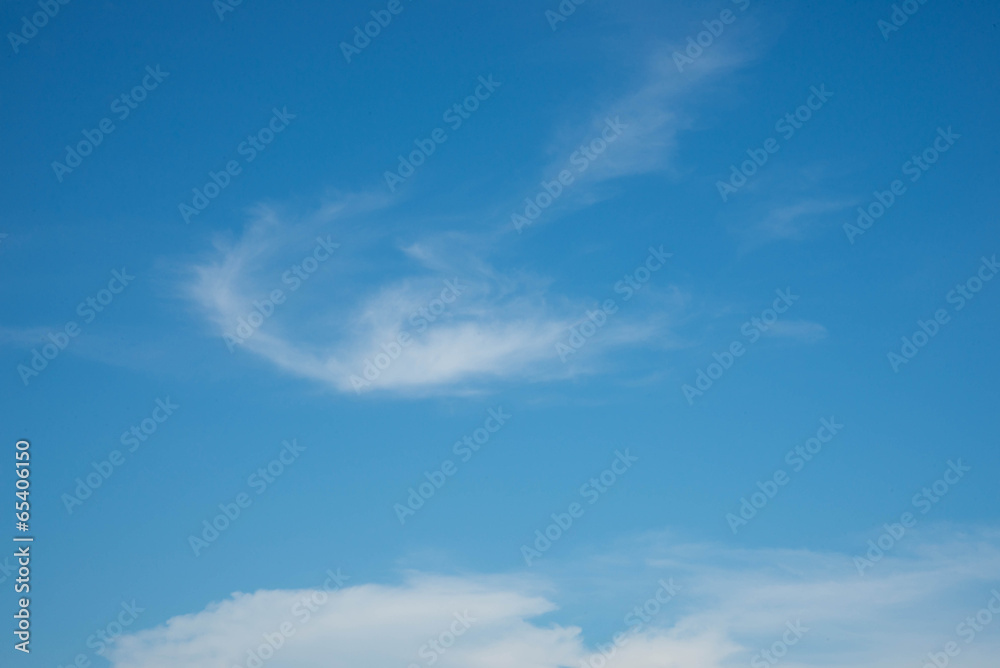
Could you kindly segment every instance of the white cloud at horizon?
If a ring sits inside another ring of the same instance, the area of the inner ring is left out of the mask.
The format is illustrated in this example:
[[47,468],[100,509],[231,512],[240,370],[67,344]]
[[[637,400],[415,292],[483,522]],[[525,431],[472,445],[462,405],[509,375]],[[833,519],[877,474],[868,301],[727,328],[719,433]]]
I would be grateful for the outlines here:
[[[781,640],[789,623],[807,630],[780,664],[794,667],[851,665],[863,668],[901,668],[926,664],[926,653],[940,651],[948,640],[960,643],[963,667],[987,668],[1000,649],[1000,636],[987,625],[969,644],[956,635],[956,626],[989,602],[1000,581],[1000,533],[992,529],[970,532],[947,532],[947,537],[910,536],[861,577],[850,555],[803,550],[726,548],[717,545],[631,544],[626,552],[550,569],[549,575],[443,576],[410,573],[401,585],[347,584],[303,619],[301,601],[320,589],[235,594],[196,613],[178,616],[161,625],[122,637],[108,654],[114,668],[231,668],[244,665],[249,652],[286,623],[295,631],[264,665],[280,668],[428,665],[429,641],[452,628],[457,615],[475,619],[433,663],[440,668],[563,668],[594,658],[617,631],[630,632],[607,665],[623,668],[717,668],[748,663],[759,651]],[[618,609],[624,617],[611,631],[585,634],[578,624],[552,621],[559,615],[585,616],[596,607]],[[650,608],[646,623],[626,613],[655,599],[661,580],[677,585],[676,598]],[[559,599],[573,599],[571,606],[557,605]]]

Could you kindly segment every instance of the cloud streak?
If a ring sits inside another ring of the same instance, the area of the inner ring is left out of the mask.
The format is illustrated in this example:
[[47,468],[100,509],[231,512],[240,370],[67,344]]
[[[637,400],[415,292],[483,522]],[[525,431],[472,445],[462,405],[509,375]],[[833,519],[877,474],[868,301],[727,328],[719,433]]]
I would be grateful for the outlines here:
[[[281,223],[273,212],[261,210],[239,239],[218,243],[212,256],[191,266],[185,292],[232,349],[245,350],[294,375],[319,381],[343,392],[382,390],[425,391],[445,388],[462,391],[498,380],[551,378],[567,374],[555,355],[554,346],[580,311],[554,307],[547,298],[547,281],[528,274],[504,275],[480,259],[470,259],[461,239],[432,240],[381,250],[383,276],[364,294],[348,287],[363,284],[359,277],[377,270],[364,259],[370,242],[349,242],[335,251],[321,250],[330,259],[310,262],[309,244],[328,247],[340,242],[322,233],[316,242],[307,241],[314,226],[292,226]],[[290,249],[298,247],[299,260]]]

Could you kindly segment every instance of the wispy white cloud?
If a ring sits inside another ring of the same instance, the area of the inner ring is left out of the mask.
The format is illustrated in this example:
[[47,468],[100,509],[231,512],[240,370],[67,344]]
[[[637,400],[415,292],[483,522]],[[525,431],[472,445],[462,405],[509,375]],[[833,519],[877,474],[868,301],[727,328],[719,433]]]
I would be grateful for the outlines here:
[[[831,216],[852,206],[852,200],[834,199],[794,199],[792,203],[778,203],[756,217],[757,221],[748,226],[743,223],[732,226],[732,232],[742,240],[740,251],[745,253],[774,242],[785,241],[801,241],[807,239],[821,229]],[[786,201],[791,197],[783,194],[782,199]]]
[[715,50],[706,54],[683,76],[679,75],[670,53],[665,50],[658,51],[650,60],[645,77],[637,87],[599,111],[591,122],[592,130],[599,128],[605,117],[620,117],[628,126],[621,139],[605,157],[597,161],[587,178],[597,181],[672,169],[679,134],[694,125],[693,108],[703,92],[700,87],[745,65],[751,59],[748,55],[720,46]]
[[46,335],[56,330],[58,328],[30,327],[16,327],[0,326],[0,345],[9,345],[13,347],[21,347],[26,348],[37,345],[41,345],[50,342],[45,339]]
[[[342,253],[330,263],[346,269],[336,274],[339,285],[331,285],[326,268],[285,307],[239,346],[289,373],[324,383],[339,391],[474,392],[492,382],[552,380],[607,369],[600,356],[615,347],[650,344],[659,348],[669,347],[668,316],[639,310],[615,317],[572,363],[562,364],[555,348],[591,304],[551,294],[547,278],[490,264],[483,240],[503,244],[507,235],[451,232],[404,241],[386,249],[379,240],[338,238]],[[540,172],[546,179],[566,167],[570,155],[608,129],[608,118],[619,119],[626,128],[566,189],[554,208],[577,208],[595,203],[607,194],[600,184],[624,177],[670,169],[679,133],[690,125],[688,106],[700,85],[747,62],[747,57],[721,43],[680,76],[668,49],[661,48],[644,66],[633,87],[594,103],[578,120],[553,129],[554,138],[547,152],[559,158]],[[230,333],[271,287],[265,279],[288,254],[280,249],[308,236],[303,231],[334,223],[342,231],[362,226],[340,224],[388,205],[388,201],[356,196],[326,206],[316,215],[291,227],[281,222],[281,214],[260,208],[243,236],[217,246],[215,256],[195,265],[189,292],[218,333]],[[463,292],[432,319],[423,314],[441,293],[445,280],[462,283]],[[365,263],[371,249],[380,242],[380,267]],[[405,350],[391,361],[401,334],[409,339]]]
[[[229,347],[255,354],[287,372],[324,383],[340,391],[475,391],[492,381],[511,379],[552,379],[583,371],[560,363],[554,348],[585,307],[565,299],[550,299],[548,280],[522,271],[501,272],[486,261],[475,240],[461,235],[446,235],[378,248],[369,240],[321,234],[329,243],[341,243],[335,254],[298,287],[283,279],[283,270],[301,261],[295,254],[308,256],[318,224],[285,225],[273,210],[260,209],[242,237],[218,241],[213,255],[191,266],[187,291],[217,334],[225,336]],[[623,345],[654,336],[656,327],[638,326],[623,317],[595,349]],[[275,289],[282,290],[286,301],[249,336],[241,336],[255,307]],[[336,210],[323,218],[329,225],[344,215]],[[379,265],[366,263],[373,250],[379,252]]]
[[[678,72],[669,48],[661,44],[645,59],[637,75],[622,74],[630,82],[617,88],[616,94],[606,95],[587,107],[588,111],[553,128],[553,138],[546,147],[546,154],[554,157],[540,169],[539,179],[554,179],[564,169],[573,175],[573,183],[561,193],[549,211],[572,211],[592,205],[615,195],[613,181],[627,177],[655,173],[679,173],[688,170],[677,165],[676,156],[679,135],[695,125],[697,104],[703,100],[707,86],[750,62],[752,55],[737,45],[718,45],[698,59],[697,63],[682,74]],[[609,138],[608,127],[618,133],[602,149],[602,140]],[[538,222],[549,222],[555,217],[547,213]]]
[[825,326],[819,323],[800,320],[787,320],[785,321],[778,321],[769,326],[764,336],[776,338],[788,339],[806,343],[813,343],[826,338],[828,332]]
[[840,211],[849,206],[852,202],[836,200],[808,200],[789,205],[779,206],[772,210],[755,228],[758,233],[771,239],[802,239],[810,228],[816,225],[816,218],[824,214]]

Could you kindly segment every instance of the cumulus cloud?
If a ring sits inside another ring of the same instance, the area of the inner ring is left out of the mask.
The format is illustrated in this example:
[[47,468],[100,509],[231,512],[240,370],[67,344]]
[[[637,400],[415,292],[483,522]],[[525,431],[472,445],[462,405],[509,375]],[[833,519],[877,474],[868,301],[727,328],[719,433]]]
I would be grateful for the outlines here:
[[165,625],[121,639],[109,656],[115,668],[208,668],[255,665],[254,656],[263,657],[268,666],[282,667],[331,666],[404,666],[432,662],[441,668],[461,667],[482,668],[510,665],[538,668],[574,663],[581,654],[579,629],[554,625],[544,627],[532,624],[529,620],[554,609],[550,602],[529,592],[526,583],[512,582],[505,585],[488,579],[415,577],[402,586],[361,585],[337,591],[331,578],[315,590],[285,591],[262,591],[252,594],[237,594],[198,613],[172,618]]
[[401,586],[363,585],[340,590],[259,591],[253,594],[237,594],[198,613],[175,617],[162,626],[121,638],[107,656],[115,668],[252,668],[264,665],[277,668],[380,666],[459,668],[555,668],[578,665],[612,655],[616,664],[626,668],[661,668],[665,666],[716,666],[739,647],[715,630],[657,629],[636,633],[594,649],[586,648],[580,627],[532,621],[556,608],[549,600],[534,594],[528,581],[513,579],[416,577]]
[[[229,668],[260,665],[277,668],[380,666],[459,668],[558,668],[581,666],[631,668],[721,668],[732,665],[771,665],[761,654],[778,646],[782,665],[899,668],[927,663],[926,655],[953,641],[959,644],[964,667],[987,668],[1000,649],[996,634],[980,619],[978,632],[962,631],[961,623],[989,605],[1000,606],[1000,534],[994,531],[951,533],[943,541],[912,535],[860,576],[850,555],[797,550],[724,548],[716,545],[681,545],[662,538],[632,545],[622,553],[553,567],[551,581],[521,576],[433,576],[413,574],[400,585],[344,584],[338,571],[314,589],[236,594],[197,613],[176,617],[159,626],[122,637],[108,654],[114,668]],[[585,634],[580,625],[558,620],[585,617],[594,611],[615,610],[610,623]],[[555,604],[560,598],[572,600],[568,607]]]

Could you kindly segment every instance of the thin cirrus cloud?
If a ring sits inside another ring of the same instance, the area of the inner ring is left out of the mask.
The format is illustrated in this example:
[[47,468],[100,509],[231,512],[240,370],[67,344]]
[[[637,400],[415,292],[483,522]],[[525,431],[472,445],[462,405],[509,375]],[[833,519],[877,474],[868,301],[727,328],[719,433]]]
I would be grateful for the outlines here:
[[[473,236],[443,235],[383,250],[379,261],[394,268],[381,277],[361,260],[371,249],[369,240],[360,248],[344,237],[339,255],[327,264],[350,268],[358,273],[332,272],[351,285],[377,285],[361,296],[329,286],[328,265],[260,327],[237,346],[293,375],[318,381],[342,392],[389,390],[403,392],[477,392],[491,382],[506,380],[552,380],[608,368],[599,361],[600,352],[620,346],[653,343],[668,329],[663,318],[640,313],[617,317],[570,363],[561,362],[555,348],[593,305],[550,294],[546,278],[499,271],[486,261],[482,243]],[[592,187],[607,180],[665,169],[674,150],[677,133],[686,127],[680,107],[694,85],[745,62],[720,47],[700,60],[684,78],[668,71],[675,65],[665,52],[654,58],[640,84],[594,114],[589,127],[563,128],[560,137],[596,137],[608,117],[620,118],[626,129],[622,136],[592,163],[572,192],[561,205],[582,206],[601,198]],[[259,210],[241,238],[216,245],[215,256],[192,266],[188,292],[217,334],[232,337],[239,322],[251,314],[254,303],[276,286],[274,276],[280,263],[295,258],[280,249],[295,245],[302,229],[317,229],[361,211],[370,213],[386,206],[387,202],[368,202],[366,207],[330,204],[308,224],[297,227],[283,223],[274,211]],[[461,293],[431,320],[426,314],[449,281],[463,285]],[[395,356],[400,336],[409,337],[407,347]],[[361,281],[367,271],[376,281]]]
[[852,201],[838,200],[809,200],[790,205],[777,207],[768,214],[755,229],[758,235],[771,239],[788,239],[797,240],[802,239],[810,228],[816,225],[816,218],[826,214],[842,211],[851,205]]
[[[214,330],[234,351],[250,353],[293,375],[318,381],[343,392],[386,390],[409,392],[440,390],[474,392],[489,382],[508,379],[545,380],[579,373],[581,367],[560,363],[555,347],[585,310],[585,305],[550,297],[548,281],[532,275],[500,272],[468,250],[468,239],[439,238],[404,246],[373,248],[370,240],[329,239],[342,246],[305,282],[293,292],[281,279],[283,269],[296,263],[296,252],[306,256],[312,242],[305,229],[320,230],[316,225],[296,226],[283,223],[275,212],[261,209],[239,239],[218,242],[212,255],[190,267],[186,292]],[[602,344],[606,347],[634,343],[654,336],[658,328],[622,319],[609,328]],[[245,326],[256,307],[274,289],[282,289],[286,300],[248,336]],[[344,286],[366,285],[365,275],[377,275],[376,287],[360,295]],[[378,263],[365,259],[378,252]],[[595,342],[590,353],[602,347]],[[401,334],[407,345],[400,349]]]
[[[197,613],[178,616],[159,626],[122,637],[107,654],[114,668],[209,668],[253,665],[252,653],[267,655],[264,664],[278,668],[370,665],[466,668],[601,666],[615,634],[624,633],[608,664],[623,668],[721,668],[734,665],[774,665],[759,654],[783,640],[796,639],[780,650],[782,665],[899,668],[927,663],[926,654],[940,651],[947,641],[959,643],[964,667],[992,667],[1000,642],[988,629],[972,634],[957,626],[995,599],[1000,569],[1000,535],[991,530],[973,530],[936,542],[932,530],[908,538],[860,576],[850,554],[774,549],[743,549],[671,543],[661,537],[633,541],[624,552],[552,567],[554,576],[436,576],[412,573],[401,585],[347,584],[341,590],[289,590],[236,594]],[[592,617],[595,610],[617,610],[600,629],[585,634],[579,625],[558,619]],[[574,599],[569,607],[552,602],[566,594]],[[664,596],[663,582],[672,587],[672,597]],[[436,649],[428,642],[446,635]],[[262,649],[270,636],[275,650]]]
[[605,113],[598,115],[593,124],[598,126],[605,117],[620,117],[628,126],[613,150],[609,150],[606,158],[596,162],[590,178],[601,180],[670,169],[680,133],[692,127],[693,119],[688,106],[697,99],[700,87],[708,85],[723,75],[734,71],[748,63],[751,57],[742,51],[720,45],[702,56],[683,74],[679,72],[670,53],[665,50],[658,51],[649,61],[647,77],[638,87],[610,105]]
[[775,338],[788,339],[804,343],[814,343],[826,338],[828,334],[826,327],[819,323],[801,320],[777,321],[769,326],[764,336]]
[[[567,168],[574,174],[575,181],[555,208],[571,210],[591,205],[611,195],[601,185],[621,178],[659,172],[681,172],[675,161],[679,135],[693,126],[692,104],[697,102],[705,87],[750,62],[752,56],[740,48],[717,45],[682,73],[678,71],[669,49],[659,46],[648,57],[636,82],[618,95],[596,106],[585,122],[567,124],[557,128],[547,152],[557,157],[541,170],[541,176],[550,180]],[[603,152],[588,160],[584,171],[574,170],[570,159],[581,147],[601,138],[610,121],[622,130]]]
[[820,231],[832,229],[830,222],[854,203],[844,199],[806,199],[790,204],[783,204],[772,207],[759,217],[757,223],[746,226],[743,222],[729,226],[731,230],[740,240],[739,252],[743,254],[751,252],[772,243],[786,241],[798,242],[806,240]]

